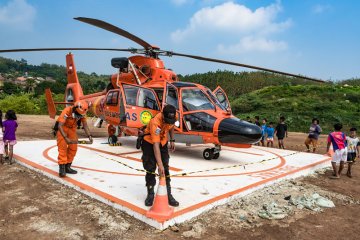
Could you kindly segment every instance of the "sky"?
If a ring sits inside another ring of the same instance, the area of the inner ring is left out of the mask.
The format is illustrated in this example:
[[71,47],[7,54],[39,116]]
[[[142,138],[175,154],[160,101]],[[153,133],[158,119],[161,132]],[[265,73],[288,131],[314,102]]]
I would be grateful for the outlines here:
[[[215,0],[144,0],[140,1],[118,0],[63,0],[59,1],[37,0],[0,0],[0,49],[25,48],[68,47],[140,48],[136,43],[115,34],[75,20],[74,17],[83,17],[96,18],[113,24],[165,50],[233,61],[326,80],[340,80],[360,77],[360,22],[358,16],[360,8],[360,1],[352,0],[343,1],[333,0],[281,0],[235,0],[231,1]],[[110,74],[117,71],[110,65],[112,57],[127,57],[131,55],[121,52],[74,52],[77,70],[89,73]],[[167,67],[182,75],[220,70],[249,71],[248,69],[221,64],[205,62],[181,57],[162,57]],[[0,56],[16,59],[24,58],[31,64],[51,63],[65,65],[65,52],[35,52],[0,54]]]

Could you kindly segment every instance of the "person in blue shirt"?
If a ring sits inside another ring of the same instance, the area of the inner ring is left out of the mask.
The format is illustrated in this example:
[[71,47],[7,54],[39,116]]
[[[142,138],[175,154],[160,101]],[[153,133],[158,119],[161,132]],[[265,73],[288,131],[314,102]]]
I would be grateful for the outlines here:
[[262,146],[265,146],[265,137],[267,126],[267,120],[265,117],[262,122],[263,122],[262,126],[261,127],[262,133],[262,137],[260,141]]
[[267,142],[267,146],[268,148],[270,144],[271,147],[273,147],[274,139],[274,134],[275,130],[273,126],[274,123],[272,122],[270,122],[268,127],[266,128]]

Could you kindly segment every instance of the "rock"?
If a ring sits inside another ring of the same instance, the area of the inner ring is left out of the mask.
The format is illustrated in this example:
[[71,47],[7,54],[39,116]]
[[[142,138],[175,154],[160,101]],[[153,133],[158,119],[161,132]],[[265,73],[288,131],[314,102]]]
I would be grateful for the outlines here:
[[170,225],[169,229],[174,232],[179,232],[179,227],[175,225],[171,226]]
[[183,232],[182,236],[188,238],[201,238],[201,235],[206,231],[202,225],[201,223],[197,222],[193,225],[193,226],[191,230],[189,231]]

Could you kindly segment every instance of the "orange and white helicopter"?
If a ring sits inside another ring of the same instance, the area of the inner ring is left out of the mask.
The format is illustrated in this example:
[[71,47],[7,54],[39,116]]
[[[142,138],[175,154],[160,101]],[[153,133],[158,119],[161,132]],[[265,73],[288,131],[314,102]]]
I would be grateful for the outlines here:
[[[149,123],[150,119],[160,112],[164,105],[170,104],[176,107],[178,120],[175,125],[175,140],[188,145],[206,143],[214,144],[214,148],[206,148],[203,152],[203,157],[208,160],[220,158],[221,146],[241,147],[245,148],[259,141],[261,137],[261,130],[257,125],[238,119],[232,114],[230,104],[226,94],[219,86],[213,91],[202,85],[193,83],[179,81],[177,74],[170,69],[166,69],[164,63],[158,56],[179,56],[243,67],[301,78],[314,81],[323,82],[322,80],[315,79],[289,73],[239,63],[163,50],[122,29],[103,21],[95,19],[79,17],[75,19],[115,33],[129,39],[142,46],[144,49],[78,48],[45,48],[0,50],[0,52],[16,52],[74,50],[101,50],[129,52],[140,55],[112,59],[111,63],[114,68],[118,69],[118,73],[111,75],[111,81],[104,91],[88,95],[84,95],[78,78],[72,53],[66,54],[66,65],[68,82],[65,94],[65,102],[57,104],[69,104],[78,100],[86,100],[90,106],[90,110],[95,116],[108,123],[109,143],[117,142],[119,136],[125,135],[138,136],[138,129]],[[56,110],[50,90],[46,89],[46,95],[50,117],[55,118]]]

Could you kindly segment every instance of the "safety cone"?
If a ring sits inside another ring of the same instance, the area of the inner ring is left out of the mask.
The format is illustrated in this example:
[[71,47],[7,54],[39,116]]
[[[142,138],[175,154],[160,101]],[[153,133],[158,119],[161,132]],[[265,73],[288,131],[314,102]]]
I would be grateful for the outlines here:
[[167,193],[166,182],[164,177],[160,177],[159,185],[157,191],[153,205],[150,209],[146,214],[147,217],[152,218],[158,221],[159,222],[163,222],[169,219],[172,215],[174,211],[174,208],[169,206],[168,203],[168,197]]

